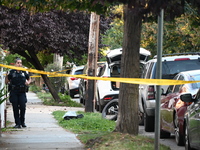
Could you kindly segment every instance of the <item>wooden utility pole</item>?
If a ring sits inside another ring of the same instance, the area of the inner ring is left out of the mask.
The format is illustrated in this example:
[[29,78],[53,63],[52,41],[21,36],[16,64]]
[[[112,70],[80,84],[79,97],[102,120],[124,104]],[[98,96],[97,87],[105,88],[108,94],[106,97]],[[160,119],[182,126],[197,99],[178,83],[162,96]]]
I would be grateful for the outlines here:
[[[99,29],[99,18],[101,17],[93,12],[91,13],[90,22],[89,40],[88,51],[88,58],[87,63],[88,67],[87,74],[89,76],[96,76],[97,60],[98,47]],[[93,112],[94,110],[94,101],[95,91],[96,81],[94,80],[88,80],[87,83],[86,89],[87,97],[85,105],[85,112]]]

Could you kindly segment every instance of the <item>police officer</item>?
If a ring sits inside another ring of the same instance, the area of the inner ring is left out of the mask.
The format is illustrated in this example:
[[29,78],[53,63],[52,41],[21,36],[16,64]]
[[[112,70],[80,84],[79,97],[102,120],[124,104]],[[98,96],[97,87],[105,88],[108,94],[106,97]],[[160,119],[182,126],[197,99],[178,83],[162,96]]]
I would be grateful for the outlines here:
[[[10,94],[9,99],[12,104],[14,117],[16,126],[15,124],[14,128],[17,128],[26,127],[25,120],[25,115],[27,98],[26,96],[27,86],[30,84],[31,80],[31,79],[28,73],[27,72],[13,69],[9,71],[9,72],[7,75],[5,80],[6,84],[10,84],[9,85]],[[22,61],[20,58],[16,58],[15,61],[15,66],[18,67],[22,67]]]

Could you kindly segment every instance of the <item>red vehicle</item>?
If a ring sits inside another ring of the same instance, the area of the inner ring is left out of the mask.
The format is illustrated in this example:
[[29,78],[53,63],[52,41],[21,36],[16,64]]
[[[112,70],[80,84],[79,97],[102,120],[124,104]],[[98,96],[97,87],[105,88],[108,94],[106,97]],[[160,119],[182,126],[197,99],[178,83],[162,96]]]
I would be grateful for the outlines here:
[[[169,137],[171,133],[175,134],[175,138],[177,143],[177,145],[184,145],[184,138],[185,134],[184,125],[184,116],[187,110],[187,107],[192,103],[190,102],[184,102],[180,99],[180,95],[186,93],[191,93],[191,95],[195,95],[200,87],[200,84],[194,83],[190,84],[176,85],[170,85],[167,90],[165,94],[163,92],[161,100],[160,117],[161,117],[160,124],[161,128],[160,129],[160,134],[161,138],[165,137]],[[200,70],[195,70],[191,71],[181,72],[174,77],[174,80],[182,80],[189,81],[200,80]]]

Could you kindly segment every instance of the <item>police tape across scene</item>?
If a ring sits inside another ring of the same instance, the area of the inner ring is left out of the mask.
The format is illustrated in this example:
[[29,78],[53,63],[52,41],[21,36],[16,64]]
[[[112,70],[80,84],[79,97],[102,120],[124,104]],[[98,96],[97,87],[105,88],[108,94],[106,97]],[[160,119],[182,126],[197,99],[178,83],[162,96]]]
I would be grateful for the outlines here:
[[[91,80],[97,80],[112,81],[125,83],[136,84],[140,84],[157,85],[178,85],[191,83],[195,83],[200,82],[200,80],[196,81],[189,81],[166,79],[152,79],[134,78],[114,78],[110,77],[106,78],[101,77],[97,77],[82,75],[77,75],[65,74],[54,72],[48,72],[34,69],[30,69],[21,67],[17,67],[8,65],[0,64],[0,66],[6,68],[19,70],[26,71],[34,73],[48,75],[50,77],[70,77],[83,78]],[[36,77],[38,77],[37,75]]]

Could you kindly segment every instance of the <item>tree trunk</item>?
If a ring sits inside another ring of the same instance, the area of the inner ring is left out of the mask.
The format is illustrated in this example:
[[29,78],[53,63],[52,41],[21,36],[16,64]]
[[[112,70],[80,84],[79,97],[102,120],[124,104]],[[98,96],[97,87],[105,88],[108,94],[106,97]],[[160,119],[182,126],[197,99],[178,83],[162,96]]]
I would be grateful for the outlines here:
[[[35,50],[28,50],[28,54],[30,55],[27,55],[27,53],[23,51],[19,52],[18,54],[24,57],[38,70],[44,70],[44,69],[40,62],[39,61],[37,56],[35,52],[33,51]],[[46,76],[48,75],[41,75],[45,83],[48,87],[50,92],[54,99],[54,100],[59,102],[61,101],[59,95],[58,97],[58,93],[53,89],[55,89],[53,85],[50,81],[48,77]]]
[[[135,8],[127,6],[124,6],[124,31],[123,44],[123,48],[121,64],[121,77],[132,78],[138,78],[139,76],[139,55],[140,43],[142,19],[142,15],[135,12],[140,12],[133,9]],[[119,111],[117,123],[116,128],[115,130],[122,133],[127,133],[135,135],[138,135],[138,109],[139,89],[137,84],[132,84],[122,83],[120,84],[119,105]]]

